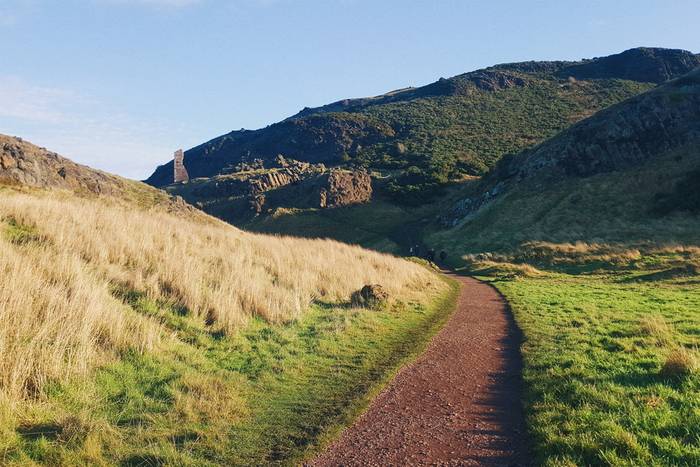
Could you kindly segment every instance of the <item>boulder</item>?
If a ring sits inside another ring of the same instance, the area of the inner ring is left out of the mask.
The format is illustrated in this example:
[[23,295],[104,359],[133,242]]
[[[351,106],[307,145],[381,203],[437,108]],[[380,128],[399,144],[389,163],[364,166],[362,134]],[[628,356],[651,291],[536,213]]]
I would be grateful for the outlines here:
[[370,285],[366,285],[351,295],[351,302],[353,306],[374,309],[379,309],[388,301],[389,295],[381,285],[377,284],[372,284]]

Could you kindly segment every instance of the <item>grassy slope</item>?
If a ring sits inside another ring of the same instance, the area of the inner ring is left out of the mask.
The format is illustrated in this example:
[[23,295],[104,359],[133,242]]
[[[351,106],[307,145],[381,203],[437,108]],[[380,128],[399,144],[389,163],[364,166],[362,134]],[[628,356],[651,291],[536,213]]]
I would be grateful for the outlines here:
[[[418,270],[430,283],[420,287],[428,292],[405,290],[384,310],[355,309],[335,297],[325,278],[312,305],[300,314],[264,318],[265,303],[246,302],[248,317],[232,328],[218,326],[216,317],[187,308],[187,295],[203,288],[208,301],[227,290],[212,278],[183,282],[166,278],[174,264],[164,257],[181,239],[192,246],[201,242],[224,246],[229,240],[244,262],[250,245],[256,252],[250,259],[248,279],[261,267],[278,278],[264,290],[313,286],[289,283],[281,274],[288,255],[303,256],[312,271],[310,251],[326,258],[326,266],[341,270],[333,261],[352,267],[352,259],[341,254],[347,247],[327,243],[264,238],[242,233],[211,219],[169,218],[165,208],[148,211],[103,199],[75,198],[66,192],[51,194],[33,190],[0,189],[3,198],[0,267],[11,274],[0,277],[0,300],[4,314],[13,306],[25,303],[2,321],[13,329],[2,329],[7,356],[32,354],[47,361],[36,359],[30,386],[18,385],[15,393],[0,392],[0,464],[55,464],[193,465],[290,463],[309,454],[361,410],[368,398],[402,362],[414,355],[451,311],[456,290],[417,266],[352,249],[362,266],[396,279],[395,266]],[[187,259],[195,272],[200,258],[211,267],[224,267],[227,261],[210,250],[189,251]],[[144,328],[153,343],[146,347],[140,336],[109,325],[115,313]],[[174,232],[162,234],[152,245],[150,235],[172,224],[203,237],[187,239]],[[161,261],[146,266],[152,247],[161,251]],[[86,324],[76,310],[107,319]],[[110,247],[93,250],[105,233],[109,233]],[[4,367],[23,369],[14,358],[0,359]],[[133,247],[143,248],[138,258],[129,256]],[[44,346],[41,337],[59,336]],[[61,316],[61,330],[50,324]],[[141,246],[130,243],[130,237],[138,238]],[[259,265],[270,255],[272,263]]]
[[[369,165],[382,166],[385,162],[391,167],[404,167],[415,165],[428,172],[433,171],[446,178],[456,174],[449,172],[450,168],[470,174],[483,174],[505,154],[516,152],[554,135],[574,122],[586,117],[601,109],[651,88],[649,84],[618,80],[596,80],[571,84],[552,79],[530,78],[531,82],[526,87],[516,87],[494,92],[475,89],[468,96],[445,96],[418,99],[406,102],[367,107],[360,112],[387,122],[396,129],[397,136],[390,146],[378,146],[363,148],[356,157]],[[396,154],[395,143],[405,144],[405,154]]]
[[274,326],[258,320],[231,338],[215,339],[197,323],[171,309],[138,296],[129,297],[133,307],[143,313],[160,316],[177,338],[159,355],[125,354],[120,362],[101,368],[91,380],[51,386],[45,401],[33,407],[16,432],[7,429],[2,440],[3,463],[23,464],[31,460],[45,464],[120,463],[127,465],[249,465],[292,464],[311,454],[364,408],[370,397],[403,362],[415,355],[454,307],[455,288],[450,293],[426,306],[408,302],[380,312],[322,305],[316,306],[301,319],[288,325]]
[[700,218],[683,213],[658,216],[653,213],[657,195],[674,191],[672,187],[689,172],[700,167],[700,151],[694,146],[685,149],[666,154],[636,168],[620,173],[602,174],[582,179],[568,179],[545,189],[535,184],[516,188],[501,199],[486,207],[474,217],[449,230],[435,231],[430,237],[430,242],[457,255],[490,252],[507,253],[520,247],[523,243],[543,241],[559,243],[581,241],[604,243],[621,243],[632,245],[648,243],[700,243]]
[[425,223],[433,219],[436,213],[440,212],[442,205],[455,197],[459,191],[458,186],[445,190],[442,198],[438,201],[417,206],[398,205],[389,198],[381,194],[375,194],[371,203],[333,209],[279,209],[270,216],[260,216],[240,225],[244,229],[257,232],[290,235],[314,238],[331,238],[348,243],[357,244],[367,248],[404,255],[408,253],[408,247],[419,243]]
[[697,360],[700,343],[700,218],[687,212],[658,216],[654,212],[656,194],[672,192],[674,184],[700,165],[700,152],[694,147],[670,153],[633,170],[571,180],[545,189],[536,185],[520,187],[452,230],[434,233],[428,241],[450,252],[455,263],[491,280],[511,302],[517,322],[524,332],[523,354],[525,363],[526,409],[538,464],[555,465],[697,465],[700,461],[700,439],[697,428],[700,418],[700,372],[678,377],[663,376],[660,371],[668,355],[680,347]]

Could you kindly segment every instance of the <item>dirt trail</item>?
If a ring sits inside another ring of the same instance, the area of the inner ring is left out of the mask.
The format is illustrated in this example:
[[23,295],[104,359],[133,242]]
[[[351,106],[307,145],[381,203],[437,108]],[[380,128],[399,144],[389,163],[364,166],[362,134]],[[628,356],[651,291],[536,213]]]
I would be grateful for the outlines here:
[[518,349],[520,337],[504,300],[493,288],[472,278],[454,276],[462,285],[457,309],[445,326],[432,340],[426,350],[414,363],[403,368],[389,385],[371,404],[366,413],[323,453],[308,464],[314,466],[469,465],[529,466],[521,403],[521,361]]

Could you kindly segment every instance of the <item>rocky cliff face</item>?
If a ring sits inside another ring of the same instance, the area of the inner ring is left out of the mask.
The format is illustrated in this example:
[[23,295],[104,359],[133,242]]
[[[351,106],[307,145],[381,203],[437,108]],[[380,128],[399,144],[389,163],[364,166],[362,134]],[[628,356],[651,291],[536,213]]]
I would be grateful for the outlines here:
[[370,174],[363,170],[346,171],[340,170],[333,170],[328,174],[327,178],[320,188],[319,193],[319,207],[323,208],[332,207],[340,207],[369,202],[372,196],[372,186]]
[[492,175],[485,180],[482,188],[477,195],[459,201],[442,220],[446,226],[454,225],[519,183],[534,183],[544,185],[570,177],[586,177],[601,173],[620,170],[641,164],[649,159],[677,148],[700,144],[700,68],[684,77],[671,81],[660,87],[605,110],[575,125],[553,138],[532,149],[502,160]]
[[[171,193],[180,195],[192,203],[196,203],[203,209],[231,220],[238,218],[245,218],[251,214],[262,214],[278,207],[295,208],[333,208],[368,202],[372,195],[372,181],[368,172],[362,169],[356,170],[328,169],[322,164],[312,164],[295,160],[278,155],[272,163],[258,160],[236,166],[237,172],[208,179],[198,179],[186,184],[175,184],[167,187]],[[211,205],[218,206],[222,204],[231,206],[223,212],[210,210]]]
[[116,195],[122,191],[122,182],[116,177],[75,163],[55,153],[26,142],[19,138],[0,135],[0,183],[22,185],[46,188],[60,188],[75,191],[83,191],[97,194]]
[[278,156],[272,166],[266,169],[261,160],[239,166],[239,171],[229,175],[219,176],[196,183],[192,191],[195,196],[203,198],[254,195],[300,182],[315,175],[324,173],[326,169],[323,164],[313,164],[287,159],[282,156]]

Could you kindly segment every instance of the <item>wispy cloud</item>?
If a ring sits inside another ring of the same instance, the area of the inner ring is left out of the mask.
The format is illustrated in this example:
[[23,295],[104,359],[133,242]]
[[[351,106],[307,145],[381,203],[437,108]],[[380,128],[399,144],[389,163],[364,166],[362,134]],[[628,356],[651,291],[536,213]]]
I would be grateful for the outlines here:
[[66,118],[64,108],[81,100],[76,94],[65,90],[54,88],[31,85],[16,77],[10,76],[0,76],[0,113],[0,117],[13,118],[32,121],[39,121],[49,123],[59,123]]
[[94,99],[71,90],[34,85],[17,77],[0,76],[0,132],[20,136],[36,144],[46,147],[83,164],[129,177],[139,179],[145,178],[157,165],[167,158],[173,148],[169,138],[182,130],[177,128],[170,128],[162,122],[145,121],[131,116]]

